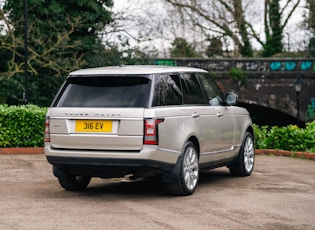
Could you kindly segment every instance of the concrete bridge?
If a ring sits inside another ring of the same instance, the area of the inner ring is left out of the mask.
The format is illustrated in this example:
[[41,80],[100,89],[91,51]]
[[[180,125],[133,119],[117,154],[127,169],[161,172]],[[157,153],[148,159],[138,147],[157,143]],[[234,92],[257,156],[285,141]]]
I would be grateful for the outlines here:
[[[202,59],[180,58],[174,58],[172,59],[159,59],[155,60],[155,64],[161,65],[184,66],[188,66],[200,68],[208,70],[214,77],[219,85],[224,88],[224,92],[233,91],[239,95],[239,105],[248,109],[255,123],[262,125],[276,125],[281,126],[291,124],[305,125],[303,123],[315,120],[315,59],[289,58],[248,58],[234,59],[228,58]],[[299,94],[299,106],[297,106],[297,94],[294,86],[294,82],[298,75],[303,83],[301,92]]]

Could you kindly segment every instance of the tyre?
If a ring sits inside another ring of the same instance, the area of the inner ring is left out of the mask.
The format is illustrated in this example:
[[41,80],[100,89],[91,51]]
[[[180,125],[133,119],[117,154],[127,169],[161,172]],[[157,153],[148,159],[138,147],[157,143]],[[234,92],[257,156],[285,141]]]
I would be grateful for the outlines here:
[[252,172],[254,167],[255,156],[254,141],[253,135],[251,133],[247,132],[245,136],[244,140],[237,158],[236,159],[234,163],[230,166],[229,167],[231,175],[236,176],[247,176],[251,175]]
[[179,170],[176,176],[175,180],[176,181],[171,183],[167,183],[168,190],[174,195],[179,195],[183,196],[186,195],[190,195],[194,192],[199,180],[199,166],[198,153],[195,146],[192,142],[187,142],[184,148],[184,150],[179,160]]
[[58,180],[61,186],[65,189],[69,191],[81,191],[85,189],[88,185],[91,179],[91,177],[89,176],[77,176],[70,174],[65,177],[58,177]]

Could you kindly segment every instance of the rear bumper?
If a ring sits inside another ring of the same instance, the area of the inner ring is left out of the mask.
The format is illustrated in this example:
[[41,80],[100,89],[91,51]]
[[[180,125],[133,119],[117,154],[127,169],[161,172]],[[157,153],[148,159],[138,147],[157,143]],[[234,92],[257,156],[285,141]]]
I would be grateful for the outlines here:
[[50,148],[50,146],[45,146],[45,154],[49,163],[60,169],[76,175],[88,175],[94,177],[111,178],[124,176],[129,174],[140,175],[144,175],[152,173],[157,174],[166,174],[172,171],[175,166],[180,154],[174,152],[162,151],[158,149],[149,149],[138,151],[126,151],[122,152],[118,151],[96,151],[88,150],[80,151],[76,150],[54,149]]
[[149,175],[149,173],[162,174],[166,174],[171,172],[175,165],[163,162],[148,160],[121,159],[119,159],[84,158],[66,157],[46,156],[49,163],[58,168],[76,175],[88,175],[94,177],[111,178],[118,177],[122,177],[129,174],[140,175]]

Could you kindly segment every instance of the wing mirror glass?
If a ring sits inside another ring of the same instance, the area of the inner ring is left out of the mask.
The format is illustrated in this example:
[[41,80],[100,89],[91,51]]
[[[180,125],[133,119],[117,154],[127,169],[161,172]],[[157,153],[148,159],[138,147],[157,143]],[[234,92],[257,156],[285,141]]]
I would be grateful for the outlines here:
[[226,104],[229,105],[236,105],[238,101],[238,95],[234,93],[230,92],[226,94]]
[[218,106],[222,104],[222,100],[220,101],[221,100],[217,97],[212,98],[210,101],[209,99],[209,104],[212,106]]

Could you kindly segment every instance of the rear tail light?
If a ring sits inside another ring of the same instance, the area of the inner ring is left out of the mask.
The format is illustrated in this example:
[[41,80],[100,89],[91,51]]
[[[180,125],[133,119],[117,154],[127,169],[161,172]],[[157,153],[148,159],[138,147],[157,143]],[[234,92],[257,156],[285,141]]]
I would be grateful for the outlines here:
[[165,121],[163,120],[165,119],[145,119],[144,122],[144,144],[153,145],[158,145],[158,124]]
[[46,117],[44,131],[44,142],[50,142],[50,136],[49,121],[49,117]]

